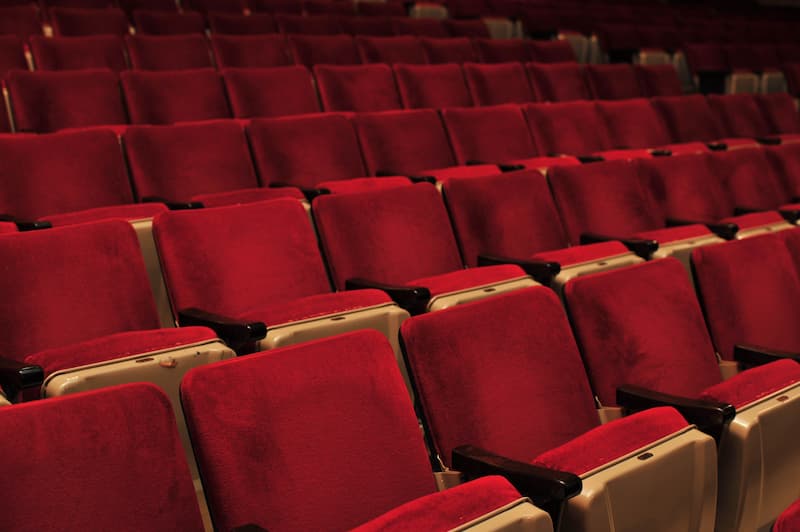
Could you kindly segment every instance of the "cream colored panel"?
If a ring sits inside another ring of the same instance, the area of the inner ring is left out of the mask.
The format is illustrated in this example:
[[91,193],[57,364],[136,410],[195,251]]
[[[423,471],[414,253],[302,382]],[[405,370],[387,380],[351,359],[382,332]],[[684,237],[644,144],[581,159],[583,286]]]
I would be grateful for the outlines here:
[[739,240],[768,233],[791,229],[798,227],[786,221],[779,221],[771,224],[753,227],[738,231],[736,235],[736,239]]
[[724,360],[719,360],[718,364],[720,368],[722,379],[726,380],[738,374],[739,372],[739,366],[737,362]]
[[663,50],[651,49],[642,49],[636,57],[637,63],[643,65],[656,65],[671,64],[671,59],[669,54]]
[[533,505],[528,498],[523,498],[506,506],[452,530],[459,532],[463,531],[478,532],[553,532],[553,526],[549,514]]
[[622,418],[624,414],[624,409],[620,407],[609,407],[605,406],[597,409],[599,419],[602,425],[603,424]]
[[589,62],[589,38],[579,33],[566,31],[568,32],[562,32],[558,34],[557,39],[562,40],[566,40],[572,47],[577,60],[580,63],[585,63]]
[[750,93],[758,93],[761,85],[759,76],[751,72],[735,72],[726,77],[725,83],[725,89],[727,94]]
[[486,17],[482,19],[486,25],[491,38],[496,39],[512,39],[515,35],[515,29],[514,25],[510,19],[502,17]]
[[439,295],[431,298],[428,304],[428,311],[435,311],[445,309],[453,306],[478,300],[495,295],[515,290],[532,286],[539,286],[539,283],[527,276],[510,280],[481,286],[457,292],[453,292]]
[[448,12],[447,8],[440,4],[422,2],[418,2],[412,6],[409,12],[409,16],[413,18],[417,18],[448,19]]
[[762,93],[778,93],[787,92],[788,88],[784,74],[779,71],[773,71],[771,72],[765,72],[761,74],[761,85],[760,89]]
[[174,327],[176,326],[161,269],[158,255],[152,232],[152,219],[143,219],[130,222],[134,228],[137,236],[144,260],[159,317],[161,327]]

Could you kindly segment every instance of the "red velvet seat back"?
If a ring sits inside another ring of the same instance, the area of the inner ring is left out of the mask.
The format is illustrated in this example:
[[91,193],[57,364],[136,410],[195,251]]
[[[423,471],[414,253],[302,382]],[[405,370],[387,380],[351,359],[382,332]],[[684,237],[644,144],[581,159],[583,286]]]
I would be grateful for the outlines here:
[[550,194],[546,178],[537,170],[477,178],[451,179],[444,184],[443,192],[465,263],[471,267],[476,266],[479,254],[519,258],[527,258],[539,252],[567,247],[568,243],[559,221],[559,216]]
[[403,105],[407,109],[457,107],[467,107],[472,106],[473,102],[461,67],[456,64],[443,64],[441,65],[394,65],[393,70]]
[[787,195],[792,198],[796,197],[800,197],[800,144],[794,143],[767,148],[765,151],[772,165],[774,173],[780,180]]
[[463,67],[464,73],[472,98],[476,105],[486,106],[491,105],[498,105],[510,103],[523,103],[535,101],[535,97],[522,64],[513,62],[493,64],[465,63]]
[[685,45],[685,52],[687,61],[692,73],[705,72],[725,72],[731,70],[723,46],[717,43],[692,43]]
[[755,98],[769,126],[769,132],[775,134],[783,134],[800,133],[800,122],[793,98],[787,93],[760,94]]
[[550,104],[532,104],[523,108],[532,136],[535,140],[540,154],[556,154],[585,155],[594,152],[613,148],[608,128],[593,101],[575,101]]
[[456,37],[484,38],[488,39],[490,37],[488,29],[483,20],[459,20],[447,19],[442,22],[451,36]]
[[211,44],[217,65],[220,69],[232,67],[239,68],[264,67],[284,66],[292,63],[288,53],[286,38],[282,35],[212,35]]
[[[228,363],[208,365],[190,373],[182,383],[181,395],[215,527],[223,531],[250,522],[271,530],[350,529],[405,502],[435,491],[417,420],[388,342],[376,331],[361,331],[238,359]],[[364,482],[378,470],[391,481],[384,482]],[[220,396],[218,386],[230,384],[230,390]],[[229,428],[232,421],[248,430],[240,431]]]
[[346,118],[336,113],[303,116],[253,120],[247,130],[250,140],[256,167],[262,183],[281,183],[309,189],[324,181],[361,177],[366,175],[355,131]]
[[779,177],[775,173],[773,168],[763,150],[757,149],[742,149],[729,151],[713,153],[710,158],[714,172],[722,181],[734,205],[749,210],[772,210],[791,201],[791,196],[787,195]]
[[406,320],[401,327],[401,334],[422,407],[438,454],[446,464],[450,464],[452,449],[460,445],[471,444],[516,460],[529,461],[539,454],[566,442],[599,424],[588,381],[564,312],[555,294],[546,288],[536,286]]
[[550,64],[536,63],[527,63],[527,72],[539,100],[546,101],[558,101],[585,100],[592,99],[583,74],[582,68],[578,63],[572,62]]
[[43,33],[38,9],[32,5],[27,5],[23,6],[13,6],[0,8],[0,34],[16,35],[21,38],[24,39],[31,35],[39,35]]
[[597,110],[606,122],[610,135],[612,145],[617,148],[656,148],[670,143],[670,135],[666,126],[648,99],[640,98],[620,101],[603,101],[597,102]]
[[154,232],[165,278],[174,308],[181,310],[193,307],[207,309],[227,316],[236,316],[266,304],[331,292],[313,231],[302,205],[294,198],[207,209],[165,212],[154,219]]
[[316,65],[313,70],[323,107],[327,111],[379,111],[397,109],[401,110],[402,106],[391,68],[384,64],[372,64],[353,66],[336,66]]
[[116,220],[106,222],[69,226],[47,230],[5,235],[0,241],[0,259],[4,265],[4,272],[0,279],[4,297],[0,310],[3,332],[0,344],[4,356],[21,361],[26,356],[45,349],[63,346],[119,332],[159,328],[159,321],[137,238],[132,227],[125,221]]
[[[344,32],[352,35],[379,36],[390,36],[394,34],[390,17],[377,14],[369,16],[349,16],[343,17],[338,21]],[[401,5],[384,3],[381,7],[391,10],[399,8],[401,12],[405,13],[404,9]],[[365,4],[362,4],[359,9],[363,8]]]
[[221,78],[217,72],[212,69],[189,70],[154,72],[137,71],[123,72],[121,76],[121,82],[132,124],[167,124],[184,121],[195,121],[227,118],[231,117]]
[[689,397],[698,397],[703,390],[721,381],[721,376],[699,305],[684,267],[676,259],[669,258],[574,279],[565,286],[565,297],[570,318],[594,390],[603,406],[616,405],[616,388],[625,385],[638,385],[660,392]]
[[664,65],[638,65],[634,66],[644,96],[650,97],[663,96],[679,96],[683,95],[683,91],[680,79],[674,66],[669,64]]
[[456,159],[459,164],[465,164],[469,161],[480,161],[494,163],[532,157],[538,154],[527,128],[524,118],[518,106],[509,105],[479,108],[446,109],[442,111],[442,116],[449,135]]
[[208,68],[213,66],[206,38],[200,34],[186,34],[184,35],[134,35],[126,37],[127,48],[132,68],[136,70],[175,70]]
[[580,234],[590,232],[618,236],[629,236],[638,232],[662,228],[664,224],[663,216],[648,186],[648,181],[640,177],[636,162],[622,160],[575,166],[558,166],[550,169],[549,178],[553,195],[569,239],[572,244],[580,243]]
[[113,35],[98,35],[83,37],[59,37],[47,38],[40,36],[32,36],[29,41],[30,48],[36,68],[40,70],[68,70],[92,68],[99,68],[108,69],[119,72],[128,68],[124,44],[120,37]]
[[134,24],[138,34],[163,35],[169,35],[193,33],[205,33],[205,21],[201,14],[194,12],[187,12],[175,13],[164,11],[158,11],[136,10],[133,14]]
[[334,284],[337,289],[344,289],[346,279],[360,277],[393,284],[402,284],[412,280],[459,270],[463,267],[445,207],[439,194],[431,184],[423,183],[418,185],[360,193],[318,196],[314,201],[313,208],[318,231]]
[[232,121],[164,126],[131,126],[124,135],[124,144],[136,193],[139,198],[159,197],[178,202],[189,202],[194,195],[257,187],[258,183],[252,164],[246,138],[241,126]]
[[771,128],[761,111],[754,96],[749,94],[712,95],[707,96],[708,104],[716,114],[719,121],[724,127],[726,136],[741,137],[769,136]]
[[426,64],[427,60],[424,48],[418,38],[411,36],[373,37],[360,36],[355,39],[356,45],[363,63],[383,63],[392,64],[396,63],[411,64]]
[[532,59],[526,40],[520,39],[476,39],[474,43],[482,63],[499,63],[514,62],[525,63]]
[[352,37],[348,35],[289,35],[288,40],[290,53],[295,63],[311,67],[318,64],[328,64],[349,65],[358,64],[362,62]]
[[451,63],[463,63],[477,60],[478,58],[472,43],[468,38],[462,37],[449,37],[445,38],[429,37],[420,39],[426,51],[428,62],[432,64]]
[[[27,69],[28,66],[25,57],[23,49],[23,44],[20,38],[15,35],[0,35],[0,77],[4,77],[9,70],[18,69]],[[37,38],[32,36],[31,39]],[[0,17],[2,12],[0,9]]]
[[[10,530],[25,526],[33,530],[88,530],[92,529],[123,530],[173,530],[202,531],[203,527],[191,477],[175,425],[175,419],[167,397],[152,384],[132,384],[23,404],[3,411],[0,421],[3,433],[16,435],[3,440],[1,448],[5,469],[9,475],[26,479],[8,495],[7,506],[0,516],[0,528]],[[69,508],[82,511],[56,511]]]
[[278,31],[273,16],[266,13],[256,13],[248,15],[220,13],[207,14],[211,34],[244,35],[273,33]]
[[714,114],[702,95],[687,95],[676,97],[660,97],[654,98],[650,101],[661,115],[670,131],[673,142],[712,141],[721,138],[724,134]]
[[242,14],[248,7],[246,0],[184,0],[180,3],[183,10],[195,10],[202,13],[215,12],[233,13]]
[[436,38],[449,38],[449,33],[443,24],[441,20],[424,18],[418,19],[404,16],[395,18],[391,21],[396,35],[413,35]]
[[327,35],[331,35],[341,33],[341,29],[336,18],[329,16],[305,16],[281,13],[276,15],[275,19],[280,32],[286,34]]
[[319,103],[311,74],[304,66],[287,66],[286,67],[226,69],[221,71],[234,116],[240,118],[268,117],[312,113],[320,112]]
[[62,129],[101,125],[124,124],[128,121],[120,93],[117,74],[111,71],[87,69],[79,71],[43,72],[11,71],[5,81],[9,92],[17,131],[45,133]]
[[611,64],[607,65],[587,65],[584,69],[588,84],[595,99],[614,100],[633,98],[644,96],[632,66],[625,64]]
[[576,57],[573,48],[566,40],[545,41],[539,40],[533,40],[528,43],[531,56],[533,61],[543,63],[551,63],[576,62]]
[[4,161],[0,168],[0,213],[10,214],[24,220],[31,220],[44,216],[98,207],[133,203],[133,197],[117,137],[113,132],[102,130],[85,131],[44,135],[5,136],[0,138],[0,160]]
[[298,15],[302,13],[303,7],[302,3],[299,3],[294,0],[249,0],[250,7],[253,12],[262,12],[279,13],[294,14]]
[[135,10],[148,10],[174,12],[177,11],[177,5],[171,0],[117,0],[117,3],[124,11],[130,15]]
[[376,113],[359,113],[352,119],[362,148],[367,170],[371,176],[379,172],[394,174],[410,173],[415,174],[428,170],[444,168],[456,165],[441,119],[436,110],[422,110],[392,111]]
[[81,36],[107,34],[122,36],[128,34],[129,30],[127,17],[122,10],[113,8],[97,9],[71,8],[65,7],[63,8],[53,8],[49,10],[49,16],[53,29],[54,34],[58,36]]
[[772,349],[794,352],[800,351],[800,330],[797,326],[796,313],[796,302],[800,294],[800,280],[791,254],[779,235],[765,235],[712,246],[706,246],[695,249],[692,255],[692,261],[699,292],[709,329],[716,348],[723,359],[733,360],[733,345],[740,344],[756,345]]

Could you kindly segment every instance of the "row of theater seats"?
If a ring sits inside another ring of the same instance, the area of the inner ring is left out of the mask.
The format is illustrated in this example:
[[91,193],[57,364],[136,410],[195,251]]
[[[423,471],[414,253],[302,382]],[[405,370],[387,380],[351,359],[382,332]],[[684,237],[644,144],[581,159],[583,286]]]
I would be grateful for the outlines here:
[[[292,35],[287,38],[281,35],[249,36],[213,36],[209,41],[203,35],[152,36],[134,35],[123,39],[115,36],[63,37],[48,38],[37,36],[30,37],[28,46],[33,70],[70,70],[92,68],[107,68],[118,72],[132,68],[138,70],[170,70],[212,67],[269,67],[291,65],[386,63],[429,64],[474,62],[493,63],[517,61],[547,63],[574,62],[575,57],[569,44],[563,41],[512,41],[459,38],[421,38],[410,36],[388,37],[314,36]],[[0,74],[12,69],[27,68],[23,46],[17,37],[0,37]]]
[[[184,412],[214,525],[223,530],[251,522],[268,529],[311,529],[340,520],[338,527],[356,526],[398,505],[434,491],[418,428],[398,367],[398,328],[404,345],[400,367],[411,382],[435,464],[474,476],[506,474],[520,493],[493,479],[503,497],[487,505],[464,500],[454,513],[444,510],[476,486],[436,495],[439,520],[424,527],[444,530],[528,495],[568,530],[591,530],[605,524],[701,530],[752,530],[767,526],[798,497],[799,456],[793,443],[800,403],[800,365],[753,347],[797,352],[800,343],[793,317],[800,286],[796,259],[800,238],[797,229],[693,250],[691,258],[710,334],[685,268],[676,259],[659,259],[571,279],[561,292],[573,329],[554,292],[534,285],[518,265],[494,265],[463,270],[444,204],[433,186],[423,184],[362,193],[318,196],[312,205],[322,246],[339,292],[331,293],[311,224],[299,202],[288,199],[157,215],[153,225],[162,267],[181,328],[159,330],[134,230],[119,220],[0,236],[4,291],[10,304],[3,307],[4,352],[17,359],[26,377],[3,382],[36,394],[45,376],[44,395],[64,395],[117,382],[156,381],[167,391],[182,428]],[[134,473],[188,475],[187,467],[152,462],[151,447],[180,453],[166,398],[150,386],[136,385],[0,410],[0,420],[33,437],[8,439],[4,462],[35,446],[37,458],[64,443],[75,460],[114,460],[116,453],[98,453],[98,437],[133,445],[133,455],[151,463]],[[77,417],[92,397],[101,397],[107,415],[89,405],[90,419],[112,422],[111,434],[96,430],[87,446],[83,423],[68,423],[70,437],[53,440],[41,428],[46,411]],[[89,484],[77,490],[59,490],[61,498],[84,497],[97,475],[110,481],[132,462],[129,448],[115,447],[127,459],[124,466],[73,468],[67,478]],[[366,327],[385,333],[362,332],[216,364],[212,361],[233,355],[213,336],[215,331],[243,354],[254,340],[260,349],[295,343]],[[24,498],[33,482],[9,495],[16,503],[0,516],[7,523],[46,523],[52,516]],[[390,463],[428,488],[379,490],[362,475]],[[167,437],[152,444],[127,415],[113,415],[143,401]],[[180,502],[149,508],[158,519],[187,513],[197,522],[188,480],[182,480]],[[375,524],[402,527],[428,514],[429,506],[419,501]],[[723,381],[714,351],[726,361],[738,360],[744,370]],[[507,175],[482,178],[491,187],[544,176]],[[54,473],[45,461],[29,465],[43,482]],[[365,453],[364,448],[397,449],[404,441],[415,453]],[[97,500],[124,505],[104,482]],[[72,512],[59,523],[86,523],[86,512]],[[391,297],[417,316],[408,319],[394,311]],[[119,516],[107,509],[88,519],[111,520]],[[303,331],[282,337],[289,321]],[[135,496],[165,496],[151,487]],[[447,182],[471,186],[477,178]],[[621,408],[640,412],[621,418]],[[601,164],[574,167],[591,172]],[[40,333],[29,324],[48,323]]]

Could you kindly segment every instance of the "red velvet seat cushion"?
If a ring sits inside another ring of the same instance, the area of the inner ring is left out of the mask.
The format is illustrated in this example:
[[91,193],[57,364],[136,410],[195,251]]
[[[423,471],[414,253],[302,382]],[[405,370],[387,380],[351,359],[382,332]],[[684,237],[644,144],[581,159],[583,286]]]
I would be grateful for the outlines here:
[[383,532],[415,530],[441,531],[454,529],[517,500],[521,497],[517,491],[505,478],[497,476],[488,476],[439,492],[431,494],[407,503],[367,523],[355,528],[352,532]]
[[555,166],[572,166],[581,164],[578,158],[570,156],[543,156],[539,157],[535,157],[522,159],[517,159],[501,162],[509,164],[521,164],[527,169],[538,169],[543,168],[548,169]]
[[752,213],[724,218],[720,221],[734,223],[739,226],[740,230],[744,230],[757,227],[779,223],[786,223],[786,221],[777,211],[769,211],[765,212]]
[[700,395],[700,399],[707,399],[731,404],[738,409],[745,407],[749,404],[800,381],[800,363],[793,360],[785,359],[749,369],[703,391]]
[[619,150],[607,150],[594,153],[606,160],[629,160],[645,158],[651,158],[652,156],[648,149],[623,149]]
[[391,299],[383,292],[378,290],[366,289],[314,295],[292,300],[274,300],[264,305],[249,309],[236,317],[240,319],[260,321],[265,322],[268,326],[272,326],[351,311],[384,304],[391,303]]
[[773,532],[794,532],[800,529],[800,499],[799,499],[781,514],[773,526]]
[[397,176],[388,176],[384,177],[355,177],[351,179],[324,181],[317,184],[316,188],[335,194],[360,192],[378,189],[393,188],[412,185],[412,183],[407,177]]
[[239,204],[283,198],[292,198],[300,200],[304,200],[304,195],[299,189],[292,187],[279,187],[275,188],[259,188],[243,189],[210,194],[200,194],[192,197],[190,201],[197,201],[202,203],[204,207],[212,207],[227,206]]
[[4,438],[1,447],[5,472],[15,478],[26,479],[6,496],[6,506],[0,514],[0,529],[11,530],[24,526],[36,530],[175,530],[202,531],[203,527],[193,485],[168,399],[160,389],[151,384],[138,383],[32,402],[5,409],[0,417],[0,429],[5,434],[14,434],[14,438]]
[[635,238],[651,239],[663,244],[668,244],[674,242],[696,238],[701,238],[714,235],[706,226],[698,224],[691,224],[648,231],[639,232],[633,235]]
[[47,375],[62,370],[116,359],[163,349],[176,348],[193,343],[207,341],[217,337],[213,330],[202,327],[181,327],[125,332],[85,341],[80,343],[48,349],[27,356],[24,362],[41,366]]
[[168,210],[164,204],[158,203],[146,203],[142,204],[135,204],[107,207],[103,207],[81,211],[47,216],[42,217],[41,220],[50,222],[54,226],[70,225],[112,219],[122,219],[127,221],[131,221],[151,218],[160,213]]
[[563,445],[539,455],[532,461],[534,465],[581,475],[649,445],[689,426],[686,421],[674,408],[660,407],[645,410],[599,426]]
[[428,288],[433,296],[441,295],[473,288],[520,278],[526,275],[522,269],[515,265],[499,265],[459,270],[435,276],[415,279],[407,282],[408,286],[423,286]]
[[434,177],[439,181],[446,181],[451,178],[458,178],[481,177],[492,175],[497,175],[503,172],[495,165],[491,164],[477,164],[471,165],[455,166],[446,168],[428,169],[421,171],[420,174],[424,176],[426,175]]
[[616,241],[611,241],[592,244],[574,246],[535,254],[531,258],[536,260],[551,261],[557,262],[563,268],[589,262],[601,261],[607,259],[617,256],[631,253],[629,249],[621,243]]

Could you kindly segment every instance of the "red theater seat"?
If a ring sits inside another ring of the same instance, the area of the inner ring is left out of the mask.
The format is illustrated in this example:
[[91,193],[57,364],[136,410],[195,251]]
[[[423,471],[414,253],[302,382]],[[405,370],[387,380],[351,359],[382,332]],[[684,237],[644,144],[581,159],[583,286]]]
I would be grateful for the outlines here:
[[403,105],[407,109],[457,107],[471,107],[473,103],[461,66],[454,64],[436,65],[394,65],[393,70]]
[[247,15],[220,13],[214,13],[207,16],[210,30],[212,34],[244,35],[255,34],[265,34],[277,32],[277,27],[271,14],[263,13],[258,13]]
[[581,66],[574,62],[564,62],[551,64],[527,63],[527,71],[532,85],[537,95],[537,100],[548,101],[590,100],[591,96]]
[[527,77],[524,67],[521,63],[511,62],[494,64],[465,63],[463,67],[464,73],[472,98],[476,105],[482,106],[532,102],[536,99]]
[[313,113],[320,112],[319,103],[311,73],[303,66],[287,66],[286,67],[226,69],[221,71],[233,113],[234,118],[245,118],[266,117]]
[[313,70],[324,111],[357,111],[355,112],[401,109],[402,106],[391,68],[384,64],[373,64],[353,66],[336,66],[316,65]]
[[129,27],[127,17],[121,9],[92,9],[70,8],[65,7],[49,9],[49,15],[55,36],[79,36],[109,34],[123,36],[129,34]]
[[296,64],[301,64],[310,67],[319,64],[325,65],[329,64],[346,65],[360,64],[361,60],[353,38],[348,35],[290,35],[288,39],[290,53]]
[[393,64],[397,63],[410,64],[426,64],[427,60],[425,50],[418,38],[411,36],[379,37],[367,37],[361,36],[354,39],[363,63],[382,63]]
[[205,33],[205,20],[201,14],[194,12],[186,12],[176,13],[165,11],[135,10],[133,13],[133,20],[138,34],[163,35],[168,35],[194,33]]
[[39,70],[76,70],[90,68],[104,68],[118,72],[128,69],[124,43],[120,37],[115,35],[97,35],[84,37],[55,37],[47,38],[40,36],[32,36],[28,42],[35,66]]
[[451,63],[464,63],[478,60],[476,53],[471,41],[467,38],[433,38],[425,37],[421,39],[422,44],[426,51],[428,62],[432,64]]
[[210,51],[205,36],[198,34],[186,34],[182,35],[134,35],[126,37],[126,42],[132,68],[136,70],[175,70],[209,68],[213,67]]
[[218,68],[242,68],[283,66],[293,64],[288,51],[286,39],[283,35],[212,35],[211,44]]

